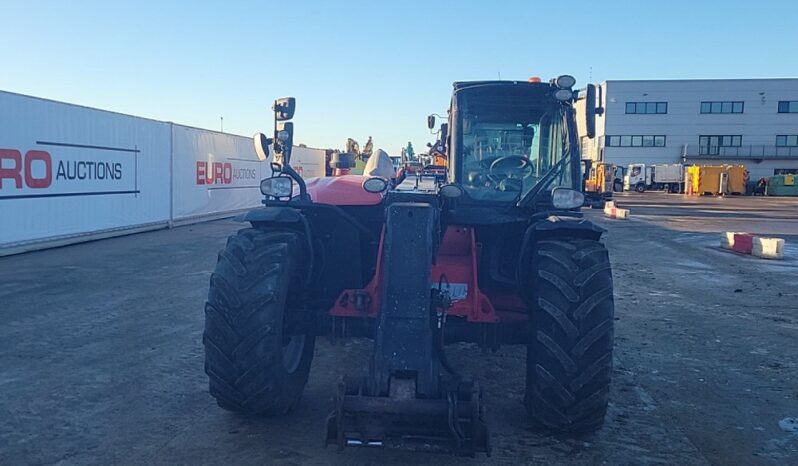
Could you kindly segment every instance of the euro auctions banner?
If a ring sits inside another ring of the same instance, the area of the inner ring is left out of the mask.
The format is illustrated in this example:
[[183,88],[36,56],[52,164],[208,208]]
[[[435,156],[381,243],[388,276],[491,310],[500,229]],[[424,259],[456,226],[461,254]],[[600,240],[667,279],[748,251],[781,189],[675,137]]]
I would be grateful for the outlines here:
[[[80,238],[114,235],[127,231],[164,227],[172,220],[199,219],[204,216],[228,213],[260,206],[262,198],[259,187],[261,179],[271,175],[269,161],[259,162],[251,138],[205,130],[0,91],[0,255],[7,251],[18,252],[52,242],[76,242]],[[323,150],[295,146],[292,164],[304,177],[324,176],[325,157]]]
[[177,220],[204,215],[221,213],[255,207],[259,205],[262,198],[260,191],[260,180],[271,173],[268,160],[261,163],[256,155],[252,139],[234,135],[198,129],[174,124],[172,146],[173,154],[173,219]]
[[169,222],[169,188],[170,126],[166,123],[4,92],[0,92],[0,246],[135,226]]
[[[3,166],[0,178],[0,190],[5,179],[6,189],[0,198],[9,199],[99,195],[114,194],[138,194],[136,159],[141,150],[133,148],[104,147],[44,141],[36,141],[36,149],[30,149],[23,153],[17,149],[0,149],[0,162]],[[83,152],[76,151],[83,148]]]
[[[260,181],[271,175],[270,164],[272,157],[262,162],[257,157],[252,139],[241,136],[193,128],[174,124],[172,145],[173,155],[173,202],[172,217],[176,220],[240,210],[260,206],[263,197],[260,191]],[[303,178],[325,176],[325,150],[294,146],[290,163]]]

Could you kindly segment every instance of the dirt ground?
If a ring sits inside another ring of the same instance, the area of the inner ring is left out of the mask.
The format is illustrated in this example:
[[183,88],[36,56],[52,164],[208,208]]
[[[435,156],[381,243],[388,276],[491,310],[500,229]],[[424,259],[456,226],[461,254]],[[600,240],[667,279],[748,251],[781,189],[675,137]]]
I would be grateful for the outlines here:
[[[454,366],[477,377],[487,389],[494,455],[475,459],[382,450],[348,449],[342,453],[321,446],[334,383],[341,373],[364,371],[371,342],[355,341],[333,346],[323,338],[318,342],[310,380],[298,409],[286,418],[244,418],[219,409],[208,394],[202,351],[203,303],[217,252],[239,224],[224,220],[9,257],[0,258],[0,464],[430,464],[453,465],[476,464],[798,464],[798,434],[781,429],[779,422],[798,413],[798,199],[746,198],[715,199],[648,193],[619,196],[619,204],[632,210],[630,221],[610,221],[589,210],[585,214],[606,227],[615,283],[616,323],[615,369],[607,424],[598,433],[580,438],[549,437],[531,432],[522,407],[524,347],[504,347],[493,355],[466,344],[448,351]],[[777,234],[788,239],[788,259],[778,262],[740,256],[717,249],[722,229]]]

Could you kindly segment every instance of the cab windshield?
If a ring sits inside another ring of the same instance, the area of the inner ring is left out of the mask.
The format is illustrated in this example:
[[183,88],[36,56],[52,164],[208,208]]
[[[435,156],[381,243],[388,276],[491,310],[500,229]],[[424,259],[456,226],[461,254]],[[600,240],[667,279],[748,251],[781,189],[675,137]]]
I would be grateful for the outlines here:
[[565,146],[563,126],[564,108],[561,104],[546,96],[531,99],[529,93],[523,96],[494,92],[492,96],[463,97],[459,111],[461,134],[462,185],[469,197],[475,200],[508,202],[519,201],[554,167],[568,173],[569,167],[558,163],[563,159]]

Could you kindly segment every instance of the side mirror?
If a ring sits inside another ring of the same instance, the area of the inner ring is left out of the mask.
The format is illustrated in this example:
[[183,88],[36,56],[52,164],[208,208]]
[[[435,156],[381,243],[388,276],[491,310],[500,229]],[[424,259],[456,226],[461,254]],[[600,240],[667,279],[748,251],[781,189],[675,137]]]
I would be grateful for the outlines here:
[[588,84],[586,89],[585,108],[585,119],[586,135],[591,139],[595,137],[596,125],[596,87],[592,84]]
[[260,161],[265,161],[269,156],[269,147],[272,143],[272,139],[268,138],[262,133],[256,133],[253,137],[254,144],[256,153]]
[[295,109],[295,98],[291,97],[284,98],[278,99],[274,101],[273,110],[275,114],[275,121],[284,121],[292,119],[294,115]]
[[284,165],[288,165],[290,163],[290,159],[293,143],[294,126],[292,122],[278,121],[275,126],[274,143],[275,161]]
[[435,128],[436,123],[436,119],[434,115],[429,115],[427,118],[427,124],[429,129],[431,130]]

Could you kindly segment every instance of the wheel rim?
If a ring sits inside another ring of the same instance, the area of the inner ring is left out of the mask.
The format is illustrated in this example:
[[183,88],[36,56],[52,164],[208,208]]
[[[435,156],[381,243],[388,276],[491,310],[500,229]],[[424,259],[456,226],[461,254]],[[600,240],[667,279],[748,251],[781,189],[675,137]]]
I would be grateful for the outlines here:
[[297,370],[301,362],[304,351],[306,336],[304,335],[293,335],[284,339],[284,343],[282,349],[282,359],[283,365],[287,373],[292,374]]

